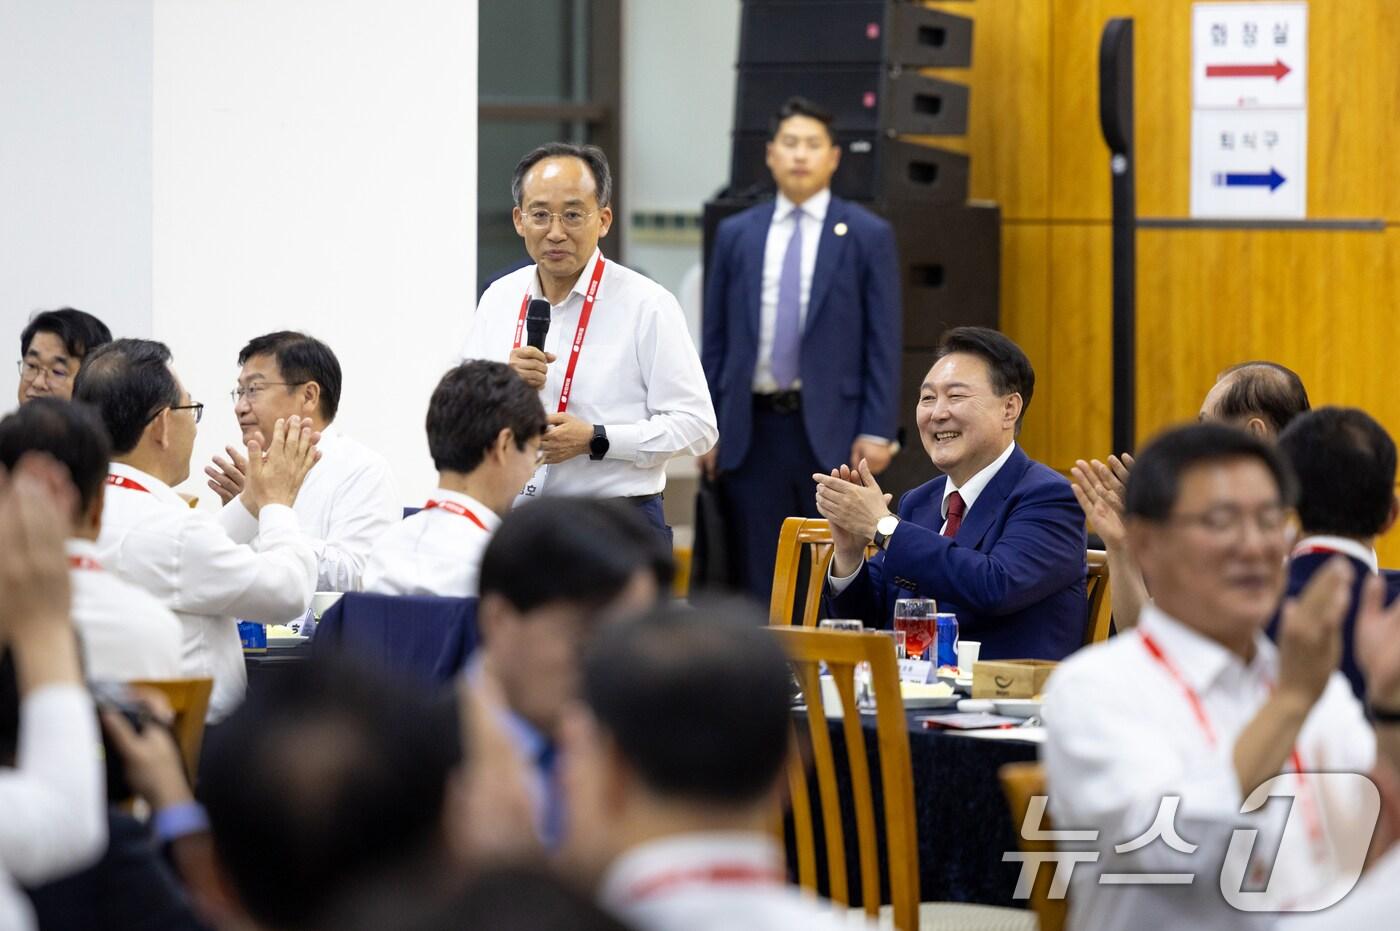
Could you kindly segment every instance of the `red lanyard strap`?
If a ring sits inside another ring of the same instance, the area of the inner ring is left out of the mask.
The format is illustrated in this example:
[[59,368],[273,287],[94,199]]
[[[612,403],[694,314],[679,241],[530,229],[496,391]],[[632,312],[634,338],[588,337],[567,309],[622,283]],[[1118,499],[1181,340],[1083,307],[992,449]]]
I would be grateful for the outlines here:
[[692,869],[682,869],[661,873],[643,880],[628,890],[624,897],[628,902],[636,902],[656,895],[678,886],[692,884],[737,886],[746,885],[782,885],[785,881],[785,875],[779,870],[737,863],[733,864],[720,864]]
[[98,571],[102,571],[102,566],[96,560],[89,557],[73,554],[68,555],[68,563],[71,569]]
[[441,509],[450,513],[467,518],[482,530],[489,532],[488,528],[472,511],[459,503],[449,500],[445,501],[429,500],[422,510]]
[[[604,257],[600,253],[592,273],[575,333],[562,387],[557,411],[561,413],[566,411],[572,387],[572,383],[603,272],[605,263]],[[528,290],[522,300],[513,342],[513,349],[520,349],[530,298]]]
[[109,474],[106,478],[106,484],[145,493],[150,493],[148,489],[134,480],[123,476],[113,474]]

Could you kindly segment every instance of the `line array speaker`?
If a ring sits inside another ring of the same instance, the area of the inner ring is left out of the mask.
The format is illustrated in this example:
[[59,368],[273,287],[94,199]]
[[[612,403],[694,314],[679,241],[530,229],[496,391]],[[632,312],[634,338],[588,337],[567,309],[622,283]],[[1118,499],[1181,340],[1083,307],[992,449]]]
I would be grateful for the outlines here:
[[[836,140],[842,151],[840,164],[831,184],[833,194],[847,199],[870,202],[878,200],[901,201],[906,199],[935,204],[960,204],[966,202],[968,190],[969,157],[959,153],[871,133],[837,132]],[[772,192],[774,185],[765,161],[768,133],[746,132],[734,134],[731,164],[731,185],[734,192]]]
[[752,2],[745,3],[741,23],[739,65],[786,64],[824,67],[835,64],[886,64],[910,67],[969,67],[972,59],[972,20],[902,0],[770,0]]

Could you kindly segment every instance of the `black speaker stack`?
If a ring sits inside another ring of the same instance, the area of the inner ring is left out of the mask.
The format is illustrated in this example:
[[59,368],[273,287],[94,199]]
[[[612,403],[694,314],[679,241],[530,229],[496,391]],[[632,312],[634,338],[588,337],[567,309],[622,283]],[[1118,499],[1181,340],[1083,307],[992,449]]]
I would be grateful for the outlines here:
[[859,202],[893,224],[899,248],[903,302],[903,343],[899,437],[905,449],[881,478],[881,487],[898,495],[935,474],[922,445],[914,418],[919,389],[941,332],[955,325],[999,326],[1000,210],[995,204],[968,203],[969,157],[906,137],[965,135],[970,111],[967,85],[925,75],[918,69],[971,67],[973,28],[972,19],[924,6],[916,0],[743,0],[729,185],[704,207],[704,245],[706,257],[719,221],[775,194],[764,156],[772,117],[789,97],[800,94],[834,113],[833,129],[843,157],[831,184],[834,195]]

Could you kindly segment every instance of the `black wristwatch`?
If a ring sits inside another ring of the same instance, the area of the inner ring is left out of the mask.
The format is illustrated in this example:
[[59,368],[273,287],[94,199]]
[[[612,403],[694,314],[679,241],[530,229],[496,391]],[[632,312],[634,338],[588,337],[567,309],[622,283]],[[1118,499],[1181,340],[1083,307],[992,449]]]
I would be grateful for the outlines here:
[[600,424],[593,424],[593,436],[589,444],[590,454],[590,460],[599,461],[605,457],[610,448],[610,443],[604,426]]

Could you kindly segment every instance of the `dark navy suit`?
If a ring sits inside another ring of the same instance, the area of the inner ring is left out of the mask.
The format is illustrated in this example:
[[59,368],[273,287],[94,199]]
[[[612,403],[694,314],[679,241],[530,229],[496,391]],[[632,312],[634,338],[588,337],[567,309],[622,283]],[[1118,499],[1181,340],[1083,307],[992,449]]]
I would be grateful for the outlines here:
[[[1356,660],[1355,645],[1356,609],[1362,584],[1370,573],[1370,566],[1347,554],[1355,574],[1349,607],[1343,622],[1342,635],[1343,653],[1339,670],[1345,675],[1358,699],[1365,703],[1366,693],[1364,680]],[[1291,559],[1288,565],[1288,579],[1285,598],[1298,597],[1311,577],[1333,554],[1320,552],[1300,555]],[[1387,604],[1400,595],[1400,574],[1393,570],[1380,570],[1386,585],[1385,600]],[[1276,641],[1280,617],[1276,614],[1269,624],[1267,633]]]
[[731,559],[739,568],[742,586],[766,601],[782,518],[793,515],[817,517],[812,473],[845,464],[857,435],[895,438],[901,339],[901,309],[895,239],[890,224],[863,208],[832,196],[822,225],[800,345],[801,411],[786,413],[757,409],[752,390],[758,355],[764,254],[775,203],[760,204],[725,220],[718,228],[707,271],[701,357],[719,425],[719,465]]
[[842,594],[832,597],[832,617],[860,618],[876,627],[891,627],[895,600],[906,597],[936,598],[939,611],[957,613],[961,638],[981,642],[982,659],[1025,658],[1060,660],[1083,644],[1087,620],[1084,516],[1065,477],[1028,458],[1018,446],[967,511],[955,538],[940,537],[942,498],[947,477],[939,477],[905,494],[899,505],[900,522],[885,551],[870,559]]

